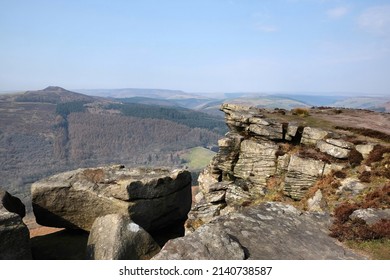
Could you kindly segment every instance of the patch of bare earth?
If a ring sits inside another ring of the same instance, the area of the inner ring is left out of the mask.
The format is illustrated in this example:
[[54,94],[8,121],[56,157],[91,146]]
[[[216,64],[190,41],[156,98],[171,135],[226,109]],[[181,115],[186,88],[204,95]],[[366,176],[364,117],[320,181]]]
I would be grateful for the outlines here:
[[31,214],[32,215],[27,215],[23,220],[24,222],[27,226],[29,230],[30,234],[30,238],[47,235],[53,233],[63,230],[63,228],[60,228],[48,227],[37,224],[35,220],[35,217]]

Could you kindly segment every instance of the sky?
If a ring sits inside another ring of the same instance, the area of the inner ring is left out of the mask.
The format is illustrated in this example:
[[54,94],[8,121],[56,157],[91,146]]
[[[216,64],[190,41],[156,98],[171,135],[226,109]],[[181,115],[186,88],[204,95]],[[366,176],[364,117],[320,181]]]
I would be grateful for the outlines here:
[[370,94],[390,95],[390,1],[376,0],[155,0],[24,0],[0,0],[0,91],[41,89],[50,85],[73,89],[122,88],[154,88],[183,90],[189,92],[351,92]]

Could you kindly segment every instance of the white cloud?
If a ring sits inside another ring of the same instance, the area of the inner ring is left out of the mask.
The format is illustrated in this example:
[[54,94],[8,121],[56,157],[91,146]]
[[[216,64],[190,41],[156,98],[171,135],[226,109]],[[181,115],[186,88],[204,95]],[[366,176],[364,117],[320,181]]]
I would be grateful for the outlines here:
[[348,13],[350,9],[347,7],[336,7],[338,8],[334,8],[327,11],[326,13],[328,17],[334,19],[338,19],[343,17],[348,14]]
[[256,29],[263,32],[268,33],[277,32],[279,30],[276,26],[272,25],[256,24]]
[[379,35],[381,36],[386,35],[390,35],[390,5],[384,5],[382,6],[377,6],[369,8],[362,13],[358,19],[358,25],[364,30],[375,35]]

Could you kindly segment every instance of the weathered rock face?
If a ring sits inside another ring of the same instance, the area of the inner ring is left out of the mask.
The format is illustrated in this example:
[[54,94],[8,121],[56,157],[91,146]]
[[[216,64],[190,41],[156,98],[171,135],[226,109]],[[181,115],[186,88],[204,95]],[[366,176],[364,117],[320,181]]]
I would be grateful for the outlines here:
[[31,259],[31,253],[29,233],[27,226],[23,223],[22,218],[25,214],[25,208],[19,199],[0,189],[0,259],[6,260]]
[[96,219],[93,225],[89,236],[87,248],[87,259],[104,260],[140,260],[149,259],[160,251],[160,247],[146,231],[138,225],[130,220],[129,217],[117,214],[111,214]]
[[324,173],[325,163],[321,161],[312,159],[306,159],[293,155],[290,160],[288,167],[287,172],[285,179],[285,183],[284,192],[293,198],[298,199],[302,198],[310,186],[312,186],[317,179]]
[[328,235],[329,216],[302,213],[292,206],[280,203],[265,203],[259,205],[248,207],[241,211],[221,216],[197,229],[194,233],[169,241],[153,259],[275,259],[279,260],[290,259],[363,259],[364,257],[354,253],[343,247]]
[[242,179],[247,180],[257,186],[264,186],[265,188],[267,178],[276,173],[276,154],[278,147],[275,143],[271,142],[264,142],[249,140],[245,140],[241,142],[241,143],[238,161],[237,162],[234,167],[233,175],[238,178]]
[[92,169],[80,169],[55,175],[32,184],[32,195],[33,209],[38,223],[47,226],[83,229],[89,231],[96,218],[110,214],[122,214],[129,217],[146,230],[154,230],[167,227],[170,225],[186,219],[191,206],[191,177],[190,172],[184,170],[150,169],[129,169],[122,166],[112,166]]

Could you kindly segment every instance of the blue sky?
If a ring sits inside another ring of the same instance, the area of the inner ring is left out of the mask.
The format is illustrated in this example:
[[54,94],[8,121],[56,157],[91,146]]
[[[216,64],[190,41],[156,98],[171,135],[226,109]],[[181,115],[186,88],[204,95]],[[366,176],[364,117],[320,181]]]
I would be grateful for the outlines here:
[[58,85],[69,89],[86,88],[154,88],[179,89],[190,92],[314,92],[353,92],[390,95],[390,1],[368,0],[185,0],[178,1],[128,0],[85,0],[41,1],[0,0],[0,91],[38,89],[51,85]]

